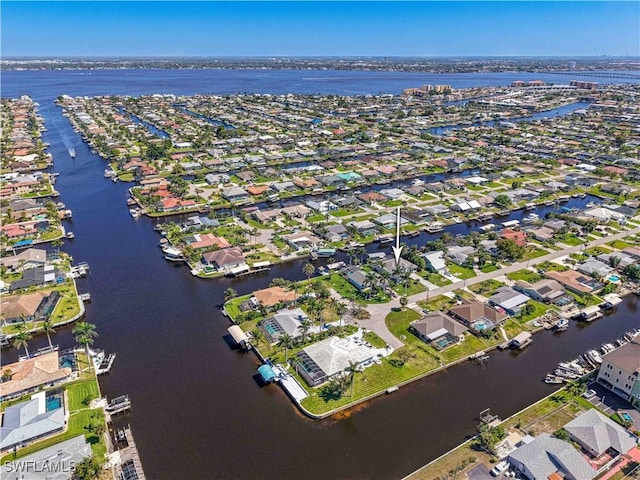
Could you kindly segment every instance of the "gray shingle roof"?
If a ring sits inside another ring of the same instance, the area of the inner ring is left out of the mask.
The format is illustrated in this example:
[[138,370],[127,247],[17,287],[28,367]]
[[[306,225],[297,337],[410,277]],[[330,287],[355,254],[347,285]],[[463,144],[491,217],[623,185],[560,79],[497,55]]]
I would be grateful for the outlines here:
[[7,408],[4,414],[1,428],[0,429],[0,449],[4,449],[12,446],[63,428],[65,424],[65,417],[64,408],[60,408],[48,411],[45,408],[44,391],[40,394],[34,395],[32,399]]
[[546,480],[553,472],[561,472],[570,475],[577,480],[592,480],[597,473],[572,445],[548,434],[541,434],[532,442],[522,446],[509,455],[509,459],[525,465],[534,480]]
[[574,438],[580,443],[599,455],[605,452],[608,448],[612,448],[623,455],[636,446],[636,441],[635,437],[622,427],[596,410],[592,409],[577,417],[573,420],[565,425],[564,429]]

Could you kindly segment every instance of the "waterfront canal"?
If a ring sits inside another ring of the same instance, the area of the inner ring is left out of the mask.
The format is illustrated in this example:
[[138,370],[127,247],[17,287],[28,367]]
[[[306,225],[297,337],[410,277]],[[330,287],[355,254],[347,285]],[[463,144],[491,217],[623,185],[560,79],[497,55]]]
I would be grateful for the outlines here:
[[[60,198],[74,213],[70,227],[76,237],[63,248],[78,261],[87,261],[91,267],[89,278],[78,282],[80,292],[91,291],[92,303],[87,305],[87,320],[97,325],[96,346],[118,354],[111,375],[100,378],[102,393],[110,398],[127,393],[133,402],[133,412],[119,420],[132,426],[148,479],[258,478],[400,478],[473,435],[479,411],[487,408],[504,418],[554,390],[540,380],[559,363],[617,337],[640,324],[639,298],[629,296],[614,312],[591,324],[574,324],[564,334],[540,333],[523,353],[493,352],[487,366],[481,367],[466,363],[407,386],[390,396],[381,397],[348,414],[347,418],[313,421],[302,416],[277,386],[260,387],[255,378],[257,362],[254,356],[232,350],[225,339],[228,322],[219,311],[224,290],[232,285],[241,295],[266,286],[274,276],[300,280],[303,261],[276,266],[271,271],[239,279],[201,280],[191,276],[188,270],[163,261],[152,219],[133,220],[125,204],[129,184],[110,182],[102,176],[106,163],[88,150],[52,101],[60,94],[87,95],[94,92],[85,77],[68,77],[77,81],[30,88],[30,82],[3,84],[3,95],[31,94],[39,104],[48,129],[44,136],[55,159],[55,170],[61,173],[55,188],[61,192]],[[144,86],[146,93],[175,91],[169,79],[167,83],[148,81]],[[54,341],[64,348],[72,346],[71,327],[59,329]],[[30,350],[47,344],[43,334],[30,342]],[[14,360],[17,351],[10,349],[2,353],[5,363]],[[75,161],[66,153],[70,143],[76,150]],[[112,93],[144,93],[137,90],[126,92],[124,85]],[[95,93],[104,93],[104,84],[96,84]],[[276,92],[290,88],[284,82]],[[126,81],[126,74],[118,73],[121,82]]]

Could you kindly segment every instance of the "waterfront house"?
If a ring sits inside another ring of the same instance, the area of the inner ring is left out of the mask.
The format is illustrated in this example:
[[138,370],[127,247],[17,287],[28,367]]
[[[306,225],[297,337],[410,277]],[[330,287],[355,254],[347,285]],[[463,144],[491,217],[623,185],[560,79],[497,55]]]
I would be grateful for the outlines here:
[[442,215],[450,211],[450,209],[446,206],[441,204],[437,204],[435,205],[429,205],[425,207],[424,208],[425,211],[431,215],[435,216],[438,215]]
[[[389,213],[390,214],[385,214],[378,217],[374,217],[372,220],[374,223],[385,229],[392,229],[396,227],[397,215]],[[401,217],[400,220],[400,225],[404,226],[408,224],[408,221]]]
[[350,236],[345,226],[341,224],[333,225],[327,227],[323,237],[328,241],[333,242],[338,242],[346,239]]
[[510,315],[518,315],[521,311],[523,307],[530,299],[529,297],[509,287],[505,286],[498,288],[497,292],[488,299],[489,304],[496,307],[500,307],[504,311]]
[[597,382],[631,403],[636,409],[640,409],[640,341],[634,340],[602,356],[602,362],[599,369],[597,377]]
[[225,238],[214,235],[210,233],[205,234],[196,234],[185,238],[184,241],[195,250],[201,249],[212,248],[222,249],[230,247],[231,245]]
[[58,408],[50,408],[46,398],[47,392],[40,392],[33,395],[31,399],[6,408],[2,418],[2,427],[0,427],[0,450],[5,451],[62,431],[66,425],[67,415],[62,400]]
[[397,200],[401,198],[405,194],[404,190],[403,190],[399,188],[386,188],[388,189],[383,189],[379,192],[385,196],[392,200]]
[[291,234],[283,236],[283,239],[293,248],[298,251],[311,249],[317,246],[321,241],[321,240],[314,235],[308,231],[303,231]]
[[45,249],[29,248],[15,255],[0,258],[0,265],[5,266],[8,272],[15,272],[22,271],[27,269],[46,265],[47,261],[47,253]]
[[310,322],[307,314],[299,307],[294,309],[284,309],[279,311],[272,316],[263,320],[258,323],[258,327],[263,333],[268,343],[276,343],[280,337],[286,334],[293,338],[297,338],[303,334],[303,330],[302,325],[304,321]]
[[449,314],[470,328],[475,332],[480,332],[493,329],[498,325],[504,322],[507,317],[507,315],[496,310],[487,305],[476,300],[463,301],[463,303],[450,308]]
[[604,277],[610,274],[614,270],[609,265],[599,260],[591,258],[591,259],[577,265],[576,264],[576,269],[580,272],[596,277]]
[[372,191],[358,195],[358,199],[368,204],[378,203],[386,201],[389,198],[382,194],[372,190]]
[[528,229],[527,233],[536,240],[544,242],[548,240],[552,240],[555,232],[553,229],[543,226],[543,227]]
[[202,263],[205,265],[212,266],[219,271],[229,272],[238,268],[245,267],[247,266],[244,259],[242,250],[238,247],[231,247],[206,253],[202,255]]
[[527,242],[527,232],[516,230],[509,228],[505,228],[499,234],[501,238],[514,241],[516,245],[521,246],[526,246]]
[[250,195],[255,196],[260,196],[267,193],[271,191],[271,188],[267,185],[253,185],[246,187],[246,189],[245,189]]
[[195,207],[197,204],[192,200],[183,200],[178,198],[172,197],[164,198],[159,201],[158,207],[160,211],[165,212],[173,212]]
[[412,322],[408,330],[417,336],[426,343],[431,345],[438,350],[441,350],[464,340],[464,333],[468,329],[463,325],[443,312],[437,311],[429,313],[420,319]]
[[596,258],[600,261],[609,266],[612,259],[617,259],[618,263],[616,267],[621,269],[629,265],[634,264],[638,261],[637,260],[623,252],[614,252],[598,255]]
[[408,274],[414,273],[419,269],[416,265],[401,257],[397,263],[393,256],[390,256],[372,263],[373,269],[378,273],[383,274],[385,271],[393,283],[399,284],[403,282],[403,273]]
[[24,321],[28,322],[42,319],[48,314],[52,312],[60,297],[59,292],[55,291],[51,292],[37,292],[19,295],[3,296],[0,309],[3,325],[13,324]]
[[612,220],[617,221],[626,220],[626,215],[610,209],[603,207],[596,207],[582,212],[582,216],[588,217],[594,219],[600,223],[607,223]]
[[569,443],[554,437],[544,432],[528,444],[522,445],[510,454],[508,460],[512,467],[528,480],[559,480],[564,478],[572,480],[591,480],[596,476],[597,472],[581,454]]
[[332,211],[337,209],[337,206],[331,202],[327,200],[310,200],[306,202],[307,207],[319,213],[324,215],[328,215]]
[[236,204],[245,203],[250,201],[250,195],[243,189],[239,187],[228,187],[222,189],[222,195],[224,199],[232,203]]
[[573,270],[568,270],[564,271],[549,271],[545,272],[546,276],[558,282],[568,289],[578,294],[591,293],[595,292],[601,289],[603,285],[599,282],[591,277]]
[[289,290],[279,286],[274,286],[252,292],[257,303],[266,308],[272,307],[279,304],[287,304],[296,300],[297,296],[297,292],[294,290]]
[[1,367],[3,372],[11,371],[10,378],[3,380],[0,384],[0,397],[5,400],[22,396],[40,389],[49,388],[59,384],[69,379],[73,372],[71,368],[67,367],[60,367],[59,351],[53,351],[11,364],[6,364]]
[[345,279],[359,291],[364,291],[369,289],[371,285],[368,285],[367,275],[364,271],[358,268],[350,268],[344,271],[344,275]]
[[624,455],[636,447],[638,439],[627,430],[609,418],[603,415],[596,409],[590,409],[575,418],[563,427],[566,432],[568,432],[572,441],[580,445],[592,458],[598,459],[607,454],[606,461],[613,461],[621,455]]
[[13,292],[19,290],[31,287],[40,287],[49,284],[53,284],[57,282],[63,282],[65,277],[64,273],[60,271],[56,271],[54,265],[46,265],[24,270],[20,279],[12,282],[9,287],[9,292]]
[[523,280],[518,280],[515,284],[513,289],[522,293],[537,301],[545,303],[561,304],[566,304],[569,300],[561,284],[554,280],[550,279],[542,279],[532,284]]
[[429,271],[437,273],[441,275],[448,273],[446,265],[444,258],[444,251],[432,251],[422,254],[422,256],[426,262],[426,266]]
[[373,363],[377,355],[375,350],[354,341],[351,337],[343,338],[333,336],[306,347],[299,352],[295,362],[296,372],[303,377],[310,386],[315,387],[329,380],[334,376],[342,374],[352,365],[362,366]]
[[375,224],[374,224],[369,220],[364,220],[360,221],[353,221],[346,224],[355,228],[356,232],[360,235],[366,236],[375,234],[378,230]]

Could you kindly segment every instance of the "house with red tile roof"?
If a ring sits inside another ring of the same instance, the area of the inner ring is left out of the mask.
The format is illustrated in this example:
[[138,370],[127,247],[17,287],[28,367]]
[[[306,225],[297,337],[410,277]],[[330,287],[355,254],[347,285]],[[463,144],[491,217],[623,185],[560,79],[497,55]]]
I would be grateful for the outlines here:
[[527,233],[523,231],[518,231],[508,228],[504,228],[500,233],[500,237],[506,239],[514,241],[516,245],[521,246],[527,246]]

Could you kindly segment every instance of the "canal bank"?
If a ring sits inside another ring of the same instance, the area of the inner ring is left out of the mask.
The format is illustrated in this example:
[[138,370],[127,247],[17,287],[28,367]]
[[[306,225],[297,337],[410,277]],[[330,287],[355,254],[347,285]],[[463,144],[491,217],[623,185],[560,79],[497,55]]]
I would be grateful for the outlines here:
[[[33,94],[49,127],[46,136],[54,156],[61,198],[74,212],[75,241],[63,249],[91,265],[92,273],[81,283],[83,291],[92,291],[92,303],[87,305],[87,318],[98,327],[97,346],[118,354],[111,375],[100,378],[102,392],[110,398],[127,392],[135,408],[117,421],[131,424],[148,478],[400,478],[475,434],[477,412],[487,408],[504,418],[554,391],[540,380],[556,364],[619,335],[637,323],[638,299],[629,299],[611,315],[587,325],[575,324],[564,334],[541,333],[527,350],[521,353],[493,352],[488,365],[479,367],[468,362],[413,383],[386,397],[381,397],[348,412],[348,418],[312,421],[296,413],[288,398],[278,388],[260,387],[254,378],[257,361],[230,348],[226,341],[228,322],[219,311],[225,288],[232,287],[242,295],[267,286],[274,276],[301,281],[303,261],[274,266],[273,270],[246,278],[203,282],[191,276],[188,271],[163,261],[151,219],[132,219],[125,206],[128,186],[103,179],[104,161],[90,153],[52,101],[60,94],[85,95],[109,92],[138,94],[173,91],[183,88],[180,74],[145,78],[144,85],[134,82],[142,74],[135,72],[133,87],[124,87],[128,72],[117,71],[105,85],[103,72],[92,76],[48,73],[36,82],[28,79],[3,88],[3,95]],[[70,326],[57,331],[55,341],[65,348],[74,345]],[[288,76],[275,77],[263,88],[293,88]],[[62,138],[69,138],[76,150],[76,160],[69,158]],[[217,83],[207,83],[207,90],[225,89],[226,76]],[[33,339],[34,347],[46,345],[45,336]],[[307,85],[313,91],[322,91],[323,82]],[[234,89],[251,89],[251,81]],[[18,353],[11,349],[6,351],[7,359]]]

